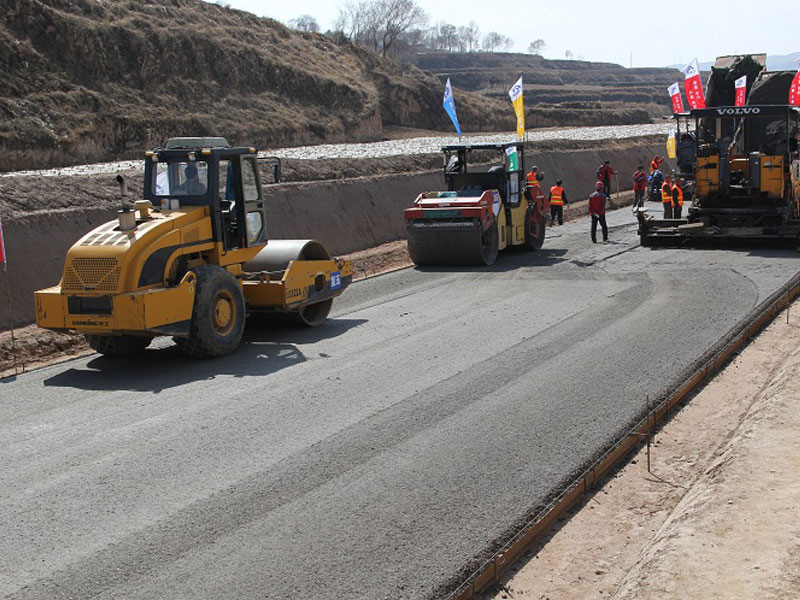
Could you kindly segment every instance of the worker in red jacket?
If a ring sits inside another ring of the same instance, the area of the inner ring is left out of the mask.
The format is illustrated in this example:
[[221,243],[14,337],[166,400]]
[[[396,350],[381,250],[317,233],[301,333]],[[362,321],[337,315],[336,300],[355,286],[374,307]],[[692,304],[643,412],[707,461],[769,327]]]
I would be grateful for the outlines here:
[[603,164],[598,168],[597,173],[598,180],[603,183],[603,190],[607,198],[610,197],[611,188],[610,185],[610,180],[612,175],[616,175],[617,173],[610,165],[609,160],[605,160]]
[[640,207],[644,206],[645,193],[647,186],[647,177],[643,170],[643,166],[639,166],[633,175],[634,205],[636,207]]
[[604,192],[604,185],[602,181],[597,181],[595,192],[589,196],[589,211],[591,218],[591,241],[596,244],[596,234],[598,221],[602,227],[603,242],[608,241],[608,229],[605,216],[605,209],[606,195]]

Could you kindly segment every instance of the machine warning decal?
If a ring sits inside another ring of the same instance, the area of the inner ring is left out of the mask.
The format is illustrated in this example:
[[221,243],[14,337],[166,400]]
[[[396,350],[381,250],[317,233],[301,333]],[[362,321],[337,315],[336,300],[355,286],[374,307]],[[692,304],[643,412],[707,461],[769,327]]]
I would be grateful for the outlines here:
[[500,196],[498,190],[493,190],[493,200],[492,209],[495,216],[499,215],[500,207]]
[[340,272],[331,272],[330,282],[330,286],[331,290],[335,290],[340,288],[342,284],[341,283],[341,276]]

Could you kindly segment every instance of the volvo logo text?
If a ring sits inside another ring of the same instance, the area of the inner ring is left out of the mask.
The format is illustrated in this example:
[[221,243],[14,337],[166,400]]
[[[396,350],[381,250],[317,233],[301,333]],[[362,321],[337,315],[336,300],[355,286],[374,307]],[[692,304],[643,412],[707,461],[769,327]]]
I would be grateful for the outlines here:
[[724,108],[717,108],[716,110],[719,115],[724,116],[747,115],[755,114],[759,114],[762,110],[758,107],[728,107]]

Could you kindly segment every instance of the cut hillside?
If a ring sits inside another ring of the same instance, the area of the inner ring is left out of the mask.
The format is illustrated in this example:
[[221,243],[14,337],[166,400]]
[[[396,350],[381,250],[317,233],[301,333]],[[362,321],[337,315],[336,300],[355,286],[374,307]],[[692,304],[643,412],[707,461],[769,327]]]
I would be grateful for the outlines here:
[[579,60],[550,60],[536,55],[513,53],[456,53],[432,52],[406,57],[416,66],[429,72],[443,82],[448,77],[460,88],[504,101],[510,84],[522,75],[524,86],[529,126],[540,127],[570,125],[607,125],[643,123],[669,112],[669,99],[666,92],[667,86],[684,78],[679,70],[668,68],[625,68],[619,64],[590,62]]
[[[0,72],[4,85],[0,93],[0,147],[4,153],[3,170],[36,168],[140,156],[143,149],[161,144],[166,137],[182,135],[225,135],[234,143],[271,147],[323,142],[380,140],[385,125],[445,130],[451,126],[441,106],[442,86],[438,80],[413,67],[402,68],[344,40],[290,30],[274,20],[196,0],[7,0],[0,16]],[[511,130],[515,121],[506,103],[477,95],[461,94],[458,112],[465,131]]]

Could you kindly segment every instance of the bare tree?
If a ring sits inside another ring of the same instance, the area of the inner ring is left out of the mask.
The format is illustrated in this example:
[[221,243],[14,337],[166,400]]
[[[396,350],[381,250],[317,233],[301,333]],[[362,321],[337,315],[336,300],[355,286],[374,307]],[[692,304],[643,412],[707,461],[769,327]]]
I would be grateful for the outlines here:
[[344,33],[347,38],[354,42],[377,50],[377,27],[373,7],[374,2],[367,0],[356,1],[348,0],[340,9],[339,14],[334,24],[334,28]]
[[483,50],[490,52],[501,51],[499,52],[507,51],[512,47],[514,42],[510,37],[494,32],[488,32],[483,40]]
[[288,21],[288,26],[293,29],[300,31],[319,33],[320,28],[315,18],[310,15],[301,15],[301,16]]
[[482,46],[484,51],[492,52],[496,51],[500,46],[502,42],[503,36],[496,32],[493,31],[486,34],[483,40]]
[[532,54],[541,56],[543,51],[547,44],[541,39],[537,39],[529,44],[528,48],[528,52]]
[[349,0],[340,10],[335,26],[340,29],[352,40],[372,48],[385,56],[390,53],[394,44],[403,34],[427,25],[428,16],[413,0],[363,0],[357,3]]
[[468,26],[462,26],[458,28],[458,41],[459,51],[464,52],[473,52],[480,49],[480,37],[481,33],[477,23],[475,21],[471,21]]
[[443,23],[439,29],[439,35],[440,49],[451,52],[457,50],[458,38],[457,29],[454,25]]
[[566,50],[565,53],[565,58],[568,60],[572,60],[574,55],[573,54],[570,50]]

